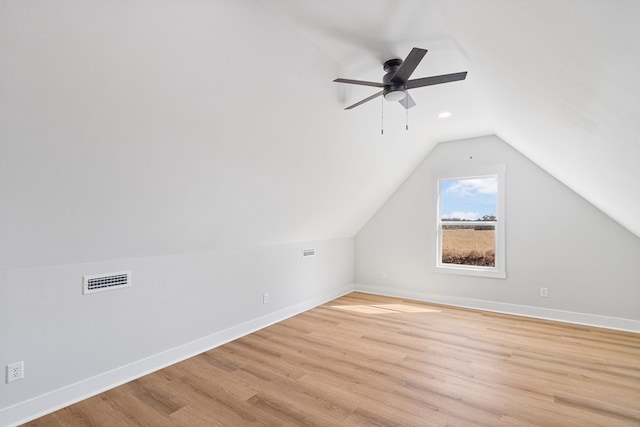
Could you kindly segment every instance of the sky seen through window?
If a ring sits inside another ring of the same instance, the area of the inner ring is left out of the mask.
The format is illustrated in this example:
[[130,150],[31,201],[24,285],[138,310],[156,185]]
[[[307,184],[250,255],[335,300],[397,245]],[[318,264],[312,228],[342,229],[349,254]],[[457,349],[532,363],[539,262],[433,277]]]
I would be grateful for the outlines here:
[[498,188],[496,176],[487,177],[447,180],[440,181],[440,209],[441,219],[479,220],[485,215],[492,216],[497,216],[497,192]]

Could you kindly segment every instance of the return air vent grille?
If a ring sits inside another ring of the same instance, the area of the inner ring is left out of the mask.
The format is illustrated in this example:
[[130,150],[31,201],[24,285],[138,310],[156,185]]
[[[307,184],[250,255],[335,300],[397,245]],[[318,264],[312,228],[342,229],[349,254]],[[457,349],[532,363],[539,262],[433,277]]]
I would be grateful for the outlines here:
[[122,288],[131,286],[131,271],[123,272],[86,276],[83,277],[83,293],[86,294]]
[[303,249],[303,257],[314,256],[315,256],[315,248],[310,248],[306,249]]

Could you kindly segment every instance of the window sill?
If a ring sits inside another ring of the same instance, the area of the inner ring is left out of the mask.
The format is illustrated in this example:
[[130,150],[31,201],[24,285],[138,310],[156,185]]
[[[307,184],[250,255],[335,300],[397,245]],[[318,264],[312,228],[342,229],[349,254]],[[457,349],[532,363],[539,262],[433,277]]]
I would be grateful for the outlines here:
[[506,272],[502,271],[497,268],[489,268],[448,264],[440,264],[436,266],[436,271],[440,273],[460,275],[491,278],[506,279]]

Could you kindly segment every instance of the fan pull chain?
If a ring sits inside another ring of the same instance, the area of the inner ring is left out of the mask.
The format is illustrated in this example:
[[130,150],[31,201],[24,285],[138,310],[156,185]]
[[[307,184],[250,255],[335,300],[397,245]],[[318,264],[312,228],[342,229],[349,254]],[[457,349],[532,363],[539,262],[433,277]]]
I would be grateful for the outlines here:
[[406,114],[406,124],[405,126],[407,132],[408,130],[408,122],[409,110],[408,108],[405,110]]
[[384,133],[384,97],[381,97],[382,102],[381,105],[381,135],[385,134]]

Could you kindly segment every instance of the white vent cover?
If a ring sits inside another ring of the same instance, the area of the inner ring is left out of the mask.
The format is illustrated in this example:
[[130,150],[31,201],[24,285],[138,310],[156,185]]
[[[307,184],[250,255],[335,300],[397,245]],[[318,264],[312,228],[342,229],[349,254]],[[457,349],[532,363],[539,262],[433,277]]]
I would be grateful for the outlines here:
[[104,274],[83,276],[83,293],[86,294],[127,287],[131,287],[131,271],[127,271],[125,272],[112,273]]
[[303,249],[303,254],[302,252],[303,257],[314,256],[315,256],[315,248],[310,248],[306,249]]

